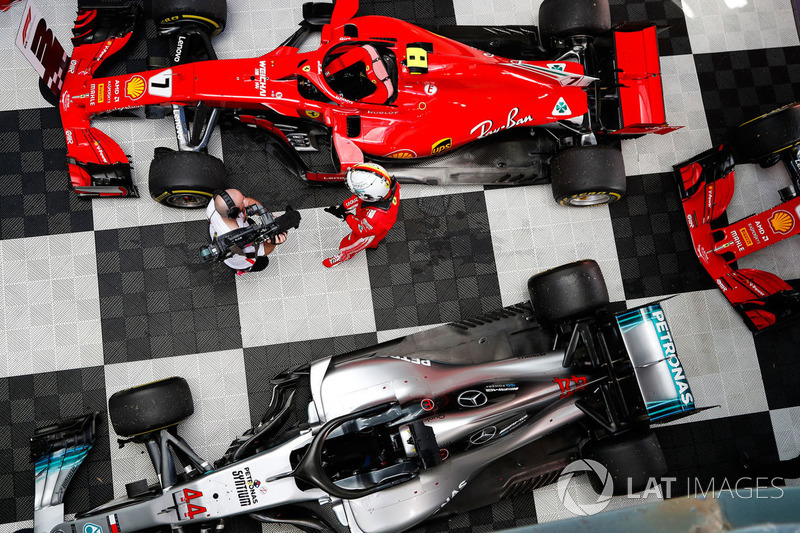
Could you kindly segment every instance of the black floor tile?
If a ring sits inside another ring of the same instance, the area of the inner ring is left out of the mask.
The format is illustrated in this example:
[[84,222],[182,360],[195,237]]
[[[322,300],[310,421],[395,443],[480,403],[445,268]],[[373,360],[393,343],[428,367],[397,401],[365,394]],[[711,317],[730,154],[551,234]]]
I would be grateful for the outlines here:
[[234,272],[221,264],[201,264],[198,250],[208,242],[207,221],[192,222],[101,231],[95,233],[105,362],[107,364],[237,348],[242,346]]
[[383,330],[453,321],[493,310],[502,307],[484,196],[482,192],[402,200],[402,190],[400,212],[397,222],[377,250],[367,252],[377,330]]
[[[342,184],[326,186],[311,186],[285,169],[277,159],[265,151],[264,134],[233,121],[226,121],[221,124],[221,133],[228,186],[238,189],[248,196],[258,199],[271,210],[280,211],[288,204],[297,209],[317,207],[325,207],[342,202],[349,194]],[[322,145],[318,153],[306,158],[313,169],[321,171],[333,171],[329,147]]]
[[86,231],[93,230],[92,206],[90,201],[80,199],[71,189],[66,164],[66,146],[58,110],[54,108],[0,112],[0,239],[18,238]]
[[[0,522],[31,520],[33,516],[34,494],[34,470],[29,458],[31,436],[37,428],[95,411],[106,412],[105,378],[102,366],[0,379],[0,481]],[[88,510],[113,498],[113,490],[108,433],[105,417],[101,415],[94,447],[72,479],[65,497],[65,512],[70,513]]]
[[536,524],[536,510],[532,492],[529,491],[506,498],[490,506],[485,506],[463,514],[448,517],[436,518],[412,530],[411,533],[438,533],[447,531],[461,533],[471,533],[475,531],[501,531],[512,528]]
[[[677,479],[671,483],[671,497],[693,494],[701,487],[707,490],[710,485],[721,491],[725,481],[732,489],[738,480],[749,475],[745,467],[746,461],[777,461],[778,454],[769,413],[761,412],[706,421],[693,422],[657,428],[655,430],[667,461],[668,475]],[[739,487],[755,486],[742,482]]]
[[783,105],[800,100],[800,46],[703,54],[696,54],[694,58],[712,143],[716,145],[725,141],[729,131],[744,122]]
[[800,406],[800,360],[798,348],[800,344],[800,331],[797,320],[785,327],[772,328],[755,335],[754,340],[769,408],[774,409]]
[[654,175],[629,176],[626,200],[609,205],[626,299],[649,297],[714,288],[713,282],[698,260],[694,251],[672,172]]
[[364,0],[359,2],[358,16],[377,15],[397,18],[421,25],[447,25],[456,23],[454,5],[452,0],[437,1],[433,2],[426,0]]

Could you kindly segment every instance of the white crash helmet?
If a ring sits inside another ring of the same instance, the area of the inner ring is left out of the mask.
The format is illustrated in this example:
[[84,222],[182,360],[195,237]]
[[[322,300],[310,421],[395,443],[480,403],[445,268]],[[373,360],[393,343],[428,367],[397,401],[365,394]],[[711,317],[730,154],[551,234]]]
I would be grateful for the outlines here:
[[389,193],[391,189],[391,177],[384,168],[379,165],[371,163],[362,163],[355,165],[348,170],[345,179],[346,185],[351,192],[359,198],[368,202],[376,202],[385,198]]

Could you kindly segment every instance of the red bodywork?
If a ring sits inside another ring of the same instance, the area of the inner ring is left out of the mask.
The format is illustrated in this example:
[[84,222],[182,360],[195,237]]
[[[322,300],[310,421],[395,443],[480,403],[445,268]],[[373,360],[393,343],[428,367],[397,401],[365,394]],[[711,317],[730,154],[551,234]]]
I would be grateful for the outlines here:
[[8,11],[12,5],[21,1],[22,0],[0,0],[0,12],[4,11]]
[[[358,0],[338,0],[330,23],[322,28],[322,45],[316,50],[300,54],[297,48],[282,46],[261,57],[197,62],[164,69],[104,78],[93,78],[98,65],[128,42],[130,33],[100,43],[76,45],[61,97],[61,114],[67,140],[72,185],[78,193],[126,195],[124,188],[95,188],[89,165],[128,165],[128,159],[116,144],[90,125],[91,116],[117,110],[148,105],[196,105],[201,102],[211,107],[245,110],[243,119],[263,128],[276,130],[269,121],[257,115],[267,109],[279,115],[317,121],[331,129],[334,147],[342,170],[369,157],[408,159],[437,155],[509,128],[536,126],[583,116],[589,111],[586,88],[596,79],[585,76],[582,64],[569,61],[520,61],[501,58],[440,36],[400,20],[375,16],[352,18],[358,9]],[[625,133],[666,132],[655,33],[653,26],[616,36],[620,45],[626,48],[619,61],[631,71],[621,72]],[[391,97],[385,102],[354,101],[341,96],[329,85],[325,71],[331,69],[330,59],[340,52],[348,53],[364,43],[391,50],[396,59],[397,83],[378,90]],[[423,42],[432,48],[427,57],[427,73],[412,73],[407,66],[408,48]],[[300,89],[301,78],[320,92],[314,99]],[[76,27],[87,25],[95,11],[80,11]],[[308,179],[341,180],[338,174],[308,174]]]
[[786,282],[774,274],[760,270],[735,268],[735,262],[745,256],[800,233],[800,196],[764,211],[722,227],[712,227],[711,223],[724,213],[733,197],[734,187],[734,161],[726,147],[720,146],[674,168],[691,237],[697,257],[726,297],[740,312],[751,329],[758,331],[794,314],[793,307],[783,300],[796,300],[796,291]]

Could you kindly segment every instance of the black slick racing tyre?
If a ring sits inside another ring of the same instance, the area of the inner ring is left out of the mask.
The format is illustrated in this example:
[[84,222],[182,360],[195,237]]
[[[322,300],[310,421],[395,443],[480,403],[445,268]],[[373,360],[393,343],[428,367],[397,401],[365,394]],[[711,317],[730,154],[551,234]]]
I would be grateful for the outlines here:
[[[597,462],[607,469],[607,473],[613,482],[613,495],[617,496],[627,494],[630,487],[631,494],[639,493],[647,488],[650,479],[654,478],[656,482],[667,473],[666,461],[661,447],[655,434],[651,430],[632,433],[627,433],[596,443],[592,443],[584,451],[584,456]],[[601,480],[595,471],[591,471],[589,477],[595,490],[601,494],[605,480]]]
[[124,437],[131,437],[148,433],[156,430],[175,425],[189,416],[194,412],[192,395],[188,384],[184,378],[172,377],[166,379],[127,389],[114,393],[109,399],[109,413],[112,425],[117,434]]
[[552,38],[562,38],[582,35],[594,37],[607,31],[611,26],[610,10],[608,0],[543,0],[539,10],[539,26],[543,47],[549,48]]
[[213,196],[214,192],[225,188],[225,181],[226,173],[224,165],[221,160],[208,154],[200,152],[171,151],[157,153],[150,166],[149,177],[149,187],[151,196],[158,202],[164,205],[177,208],[201,208],[206,206]]
[[743,123],[733,132],[733,146],[737,163],[744,162],[762,163],[762,166],[768,166],[779,161],[779,153],[800,143],[800,103],[793,103]]
[[608,304],[609,300],[607,288],[601,270],[594,260],[583,260],[551,269],[532,276],[528,281],[528,290],[536,317],[541,320],[552,323],[588,314]]
[[227,16],[227,0],[153,0],[151,12],[151,16],[158,27],[167,28],[178,26],[189,23],[199,24],[207,29],[210,36],[218,35],[225,28]]
[[622,153],[614,147],[605,145],[596,145],[592,146],[578,146],[565,149],[555,155],[550,163],[553,197],[561,205],[577,207],[587,207],[607,204],[617,201],[625,195],[627,185]]

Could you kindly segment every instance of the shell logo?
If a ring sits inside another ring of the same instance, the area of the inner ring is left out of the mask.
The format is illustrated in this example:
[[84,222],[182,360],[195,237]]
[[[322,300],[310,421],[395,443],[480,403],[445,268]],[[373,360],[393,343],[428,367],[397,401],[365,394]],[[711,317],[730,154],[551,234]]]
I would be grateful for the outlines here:
[[416,153],[410,150],[398,150],[398,151],[388,154],[387,153],[387,157],[398,159],[408,159],[416,157]]
[[794,227],[795,221],[793,216],[789,213],[785,211],[776,211],[769,219],[770,225],[775,233],[784,234],[789,233]]
[[125,92],[128,97],[133,100],[137,100],[144,94],[146,86],[146,82],[143,77],[137,75],[132,78],[126,82],[125,88]]

